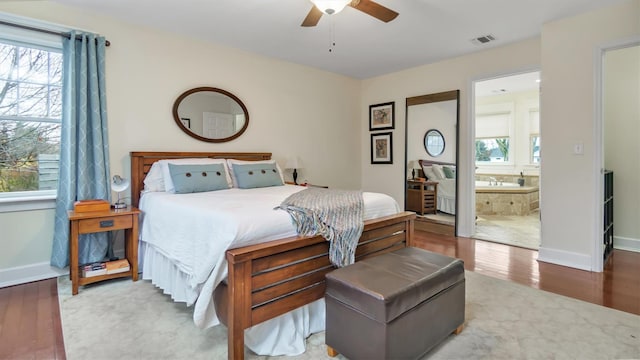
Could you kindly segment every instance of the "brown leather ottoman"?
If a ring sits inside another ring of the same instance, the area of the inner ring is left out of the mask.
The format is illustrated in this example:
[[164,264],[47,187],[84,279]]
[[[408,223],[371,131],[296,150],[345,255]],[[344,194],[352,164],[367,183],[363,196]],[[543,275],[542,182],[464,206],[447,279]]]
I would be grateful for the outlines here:
[[459,333],[463,328],[465,309],[465,278],[463,261],[417,248],[410,247],[366,259],[326,274],[326,339],[329,355],[334,356],[340,353],[350,359],[416,359],[423,355],[452,333]]

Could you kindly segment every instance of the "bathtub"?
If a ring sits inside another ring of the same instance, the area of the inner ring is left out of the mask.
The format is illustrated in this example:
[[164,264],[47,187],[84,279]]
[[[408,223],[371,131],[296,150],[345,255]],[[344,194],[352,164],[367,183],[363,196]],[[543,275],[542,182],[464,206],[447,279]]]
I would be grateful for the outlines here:
[[499,180],[497,185],[489,185],[489,181],[476,181],[476,186],[475,190],[476,198],[476,215],[512,215],[525,216],[538,209],[539,205],[539,190],[537,186],[520,186],[516,183],[511,183],[503,182],[501,186]]
[[484,189],[485,188],[495,189],[508,188],[520,188],[520,185],[516,183],[511,183],[505,182],[501,183],[499,180],[497,185],[496,186],[494,182],[491,182],[491,186],[489,181],[483,181],[477,180],[476,179],[475,184],[476,189],[480,188]]

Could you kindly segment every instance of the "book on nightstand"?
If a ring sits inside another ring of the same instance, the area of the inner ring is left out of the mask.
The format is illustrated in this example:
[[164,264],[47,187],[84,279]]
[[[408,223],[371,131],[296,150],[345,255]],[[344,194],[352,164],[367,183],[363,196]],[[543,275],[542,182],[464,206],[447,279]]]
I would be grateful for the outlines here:
[[86,264],[80,266],[82,277],[91,277],[96,276],[103,275],[107,274],[107,270],[106,263],[102,262],[96,262],[94,263]]
[[122,259],[118,260],[106,262],[106,273],[109,274],[114,274],[119,273],[126,272],[130,270],[130,266],[128,260],[126,259]]

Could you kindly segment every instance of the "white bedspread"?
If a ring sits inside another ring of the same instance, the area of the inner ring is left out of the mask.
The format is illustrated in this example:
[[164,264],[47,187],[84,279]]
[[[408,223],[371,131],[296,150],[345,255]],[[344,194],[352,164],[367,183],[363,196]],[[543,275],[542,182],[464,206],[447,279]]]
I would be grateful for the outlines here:
[[[286,185],[273,187],[250,189],[232,189],[190,194],[173,194],[162,192],[150,192],[142,196],[139,206],[143,213],[140,234],[141,246],[141,257],[151,253],[147,259],[141,258],[144,279],[149,278],[177,301],[185,301],[189,305],[194,304],[194,323],[203,329],[219,324],[215,311],[211,294],[215,288],[227,275],[225,250],[295,235],[295,228],[288,213],[281,210],[274,210],[288,195],[306,189],[300,186]],[[273,343],[276,339],[271,339],[266,346],[260,345],[260,333],[269,333],[272,326],[267,323],[253,332],[247,331],[246,338],[247,344],[255,353],[266,355],[294,355],[304,351],[304,338],[309,335],[309,329],[289,329],[293,337],[302,338],[302,351],[299,345],[280,347]],[[365,205],[365,220],[397,213],[401,210],[396,202],[388,195],[364,192],[363,196]],[[319,325],[308,319],[304,309],[287,320],[279,319],[272,322],[296,327],[303,326],[308,328],[311,322],[311,331],[320,331]],[[158,264],[167,261],[179,270],[178,275],[156,270],[152,271],[151,262]]]

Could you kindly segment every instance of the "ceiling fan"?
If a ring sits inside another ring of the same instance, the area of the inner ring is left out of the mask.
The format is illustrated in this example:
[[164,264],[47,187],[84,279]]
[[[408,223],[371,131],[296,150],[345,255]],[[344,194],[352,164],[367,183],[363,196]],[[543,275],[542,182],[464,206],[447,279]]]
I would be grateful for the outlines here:
[[384,22],[390,22],[400,14],[379,4],[371,0],[310,0],[314,5],[300,26],[307,27],[312,27],[317,25],[320,19],[323,14],[331,15],[339,12],[348,5]]

